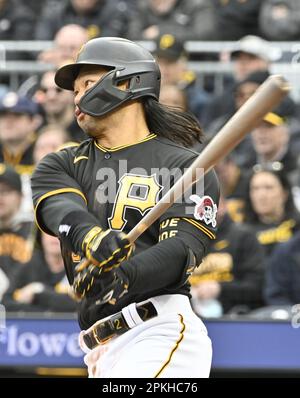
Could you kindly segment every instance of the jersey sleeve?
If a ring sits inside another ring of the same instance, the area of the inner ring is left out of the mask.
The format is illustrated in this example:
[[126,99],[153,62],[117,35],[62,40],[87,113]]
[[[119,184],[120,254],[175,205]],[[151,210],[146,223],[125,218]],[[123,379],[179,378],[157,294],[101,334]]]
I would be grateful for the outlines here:
[[205,242],[208,238],[211,240],[216,238],[217,226],[217,208],[219,200],[219,185],[217,177],[213,170],[209,172],[182,195],[163,215],[160,219],[160,228],[162,229],[166,224],[167,220],[176,218],[193,226],[199,231],[200,236],[204,234]]
[[40,229],[48,233],[49,233],[43,222],[40,210],[45,200],[56,195],[67,194],[73,194],[82,201],[83,205],[87,203],[86,199],[79,184],[75,179],[73,174],[70,154],[65,150],[58,152],[47,155],[38,165],[32,177],[31,183],[36,222]]

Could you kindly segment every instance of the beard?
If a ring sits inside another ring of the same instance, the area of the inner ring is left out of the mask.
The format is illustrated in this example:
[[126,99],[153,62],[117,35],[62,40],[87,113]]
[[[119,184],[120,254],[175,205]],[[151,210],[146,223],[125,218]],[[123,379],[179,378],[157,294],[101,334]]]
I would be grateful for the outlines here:
[[93,138],[98,137],[99,133],[98,132],[100,125],[99,127],[99,122],[96,120],[94,120],[95,118],[85,114],[83,120],[77,121],[77,122],[80,127],[89,137]]
[[108,117],[107,115],[94,117],[84,113],[84,117],[80,120],[76,120],[80,128],[91,138],[101,138],[104,136],[104,132],[110,124],[108,121]]

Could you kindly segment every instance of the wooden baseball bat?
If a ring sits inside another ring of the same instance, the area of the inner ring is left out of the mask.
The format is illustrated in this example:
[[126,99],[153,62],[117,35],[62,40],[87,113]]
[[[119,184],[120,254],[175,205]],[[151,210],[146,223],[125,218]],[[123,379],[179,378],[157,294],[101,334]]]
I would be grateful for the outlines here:
[[266,114],[276,107],[288,93],[290,89],[288,82],[278,75],[274,75],[269,77],[232,117],[215,136],[200,154],[185,173],[161,199],[132,230],[127,235],[127,239],[132,243],[151,225],[179,198],[197,181],[197,175],[196,170],[202,168],[205,175],[210,170],[221,160],[227,156],[230,151],[250,132],[256,127]]
[[[215,136],[200,154],[185,173],[161,199],[132,230],[126,236],[128,240],[132,243],[146,230],[179,198],[198,180],[197,169],[202,169],[202,177],[210,170],[221,160],[227,156],[230,151],[250,132],[255,128],[268,112],[275,108],[290,91],[290,87],[287,81],[281,76],[274,75],[269,77],[232,117]],[[88,261],[84,258],[77,269],[83,269],[88,265]]]

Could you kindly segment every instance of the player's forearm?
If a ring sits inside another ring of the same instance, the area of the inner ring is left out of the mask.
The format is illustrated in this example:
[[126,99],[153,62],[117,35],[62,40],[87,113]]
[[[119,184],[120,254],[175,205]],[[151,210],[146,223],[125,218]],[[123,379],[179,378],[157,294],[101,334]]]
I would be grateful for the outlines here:
[[57,236],[59,236],[59,226],[64,225],[67,227],[72,227],[70,231],[71,234],[70,239],[73,251],[78,253],[81,249],[82,241],[87,233],[93,226],[97,225],[97,219],[90,213],[88,211],[84,203],[80,197],[71,193],[65,193],[67,194],[58,195],[47,198],[40,210],[40,217],[47,228]]
[[191,258],[189,249],[180,238],[174,237],[163,241],[135,256],[128,261],[124,262],[121,267],[128,277],[131,294],[145,293],[159,289],[168,288],[183,285],[187,279],[187,271]]

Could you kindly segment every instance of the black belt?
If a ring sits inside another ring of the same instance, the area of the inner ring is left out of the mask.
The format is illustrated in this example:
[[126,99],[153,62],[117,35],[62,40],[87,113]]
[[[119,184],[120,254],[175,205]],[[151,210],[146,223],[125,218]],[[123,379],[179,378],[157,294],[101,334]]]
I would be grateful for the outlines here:
[[[124,333],[130,329],[122,312],[121,311],[111,316],[109,319],[97,322],[91,330],[83,335],[84,342],[89,349],[93,349],[100,344],[103,344],[113,337]],[[153,304],[150,301],[143,304],[136,305],[137,312],[142,320],[146,321],[152,318],[158,314]]]

